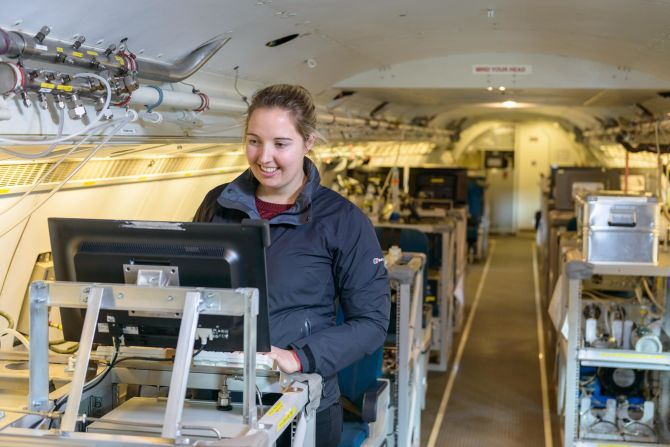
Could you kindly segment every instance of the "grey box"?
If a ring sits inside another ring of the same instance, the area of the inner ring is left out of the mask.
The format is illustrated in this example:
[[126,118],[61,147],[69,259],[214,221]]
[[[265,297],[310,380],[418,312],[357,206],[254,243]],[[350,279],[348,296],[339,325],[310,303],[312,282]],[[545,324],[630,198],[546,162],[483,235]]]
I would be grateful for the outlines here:
[[580,215],[583,245],[583,253],[587,262],[600,263],[624,263],[657,264],[658,258],[658,227],[660,208],[657,198],[648,194],[636,195],[625,195],[619,192],[600,192],[596,194],[589,194],[583,200]]

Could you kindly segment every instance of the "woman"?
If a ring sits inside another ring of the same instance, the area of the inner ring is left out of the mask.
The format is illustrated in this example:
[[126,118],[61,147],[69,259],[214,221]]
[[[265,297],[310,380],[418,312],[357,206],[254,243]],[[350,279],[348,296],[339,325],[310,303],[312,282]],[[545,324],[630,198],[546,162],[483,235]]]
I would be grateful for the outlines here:
[[[373,228],[367,217],[351,203],[330,189],[320,186],[319,172],[306,155],[313,147],[317,137],[315,108],[309,92],[300,86],[274,85],[256,92],[249,107],[245,129],[246,151],[249,169],[230,183],[219,186],[208,193],[195,216],[195,221],[214,222],[237,222],[245,218],[268,219],[271,227],[271,246],[267,249],[268,299],[272,348],[270,355],[284,372],[319,373],[323,378],[323,394],[316,418],[316,435],[319,446],[337,446],[341,434],[342,416],[336,372],[382,346],[389,323],[390,291],[382,254]],[[335,325],[334,303],[338,298],[344,314],[344,325]]]

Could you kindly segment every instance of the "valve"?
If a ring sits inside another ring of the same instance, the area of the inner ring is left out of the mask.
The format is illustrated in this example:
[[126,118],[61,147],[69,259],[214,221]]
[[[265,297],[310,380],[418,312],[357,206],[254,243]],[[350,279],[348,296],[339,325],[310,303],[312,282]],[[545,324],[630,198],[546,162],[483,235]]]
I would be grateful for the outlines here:
[[112,43],[112,44],[109,45],[105,51],[104,54],[108,57],[116,51],[116,45]]
[[46,96],[44,93],[40,92],[38,92],[38,99],[40,107],[42,110],[46,110],[48,109],[48,105]]
[[47,26],[43,26],[40,30],[35,36],[35,39],[40,43],[42,43],[46,36],[50,33],[51,29]]
[[86,110],[82,102],[79,98],[77,94],[72,94],[67,100],[66,104],[68,109],[68,116],[73,120],[78,120],[86,115]]
[[55,94],[54,97],[54,103],[56,107],[60,110],[63,110],[65,107],[65,103],[62,96],[59,94]]
[[72,46],[75,50],[78,50],[85,41],[86,40],[84,36],[82,35],[78,35]]
[[20,95],[22,99],[23,103],[25,107],[29,108],[32,106],[32,102],[28,96],[27,92],[23,91],[21,91]]

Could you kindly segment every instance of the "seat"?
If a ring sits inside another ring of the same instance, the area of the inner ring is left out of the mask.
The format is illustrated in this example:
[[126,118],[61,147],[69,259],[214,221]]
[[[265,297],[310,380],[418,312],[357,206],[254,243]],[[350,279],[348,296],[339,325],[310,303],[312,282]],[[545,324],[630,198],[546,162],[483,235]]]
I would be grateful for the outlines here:
[[[339,447],[380,446],[385,440],[393,416],[386,413],[390,403],[390,395],[389,382],[385,379],[381,379],[382,372],[383,346],[337,373],[344,413],[343,431]],[[342,311],[338,310],[336,324],[342,324],[343,320]]]
[[484,255],[486,248],[483,246],[486,242],[485,234],[483,237],[481,233],[487,231],[483,224],[485,209],[485,186],[484,179],[480,177],[469,178],[468,185],[468,204],[467,239],[468,246],[475,259],[481,259]]

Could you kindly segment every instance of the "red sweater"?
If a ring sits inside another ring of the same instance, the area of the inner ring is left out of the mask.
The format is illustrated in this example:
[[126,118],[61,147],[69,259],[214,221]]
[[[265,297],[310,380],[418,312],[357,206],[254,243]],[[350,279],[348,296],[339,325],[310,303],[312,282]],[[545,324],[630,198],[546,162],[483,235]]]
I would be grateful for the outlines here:
[[268,220],[285,211],[293,207],[293,204],[277,204],[263,201],[257,197],[255,199],[256,206],[261,218]]

